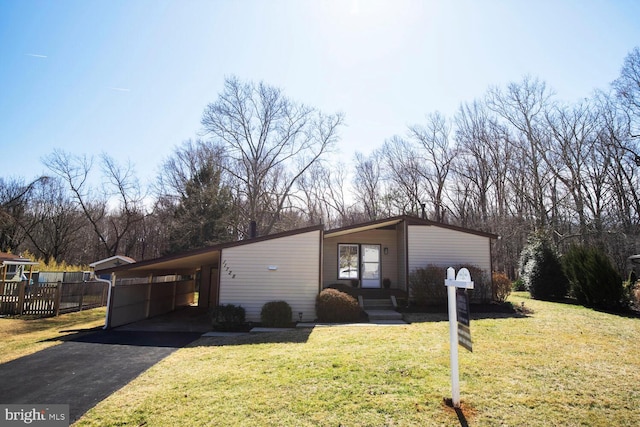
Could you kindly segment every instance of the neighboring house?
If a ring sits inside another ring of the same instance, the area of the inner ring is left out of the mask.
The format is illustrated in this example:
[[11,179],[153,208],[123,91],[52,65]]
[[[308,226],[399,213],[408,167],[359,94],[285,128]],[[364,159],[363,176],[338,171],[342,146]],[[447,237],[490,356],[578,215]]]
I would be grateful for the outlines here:
[[0,282],[18,282],[30,280],[32,274],[31,270],[33,265],[37,265],[38,263],[22,257],[18,255],[0,252]]
[[121,266],[137,262],[134,259],[126,256],[116,255],[111,257],[94,262],[88,265],[93,270],[94,274],[97,278],[104,279],[110,279],[110,274],[102,274],[101,271],[107,269]]
[[[245,308],[248,321],[259,321],[262,306],[268,301],[283,300],[291,305],[295,320],[311,321],[315,319],[315,298],[323,288],[333,285],[357,285],[361,290],[378,289],[384,293],[382,283],[385,278],[391,283],[389,291],[406,295],[408,276],[412,270],[432,264],[446,267],[458,264],[473,264],[491,273],[491,241],[496,235],[443,224],[408,216],[399,216],[327,231],[320,225],[252,239],[219,245],[155,259],[105,269],[101,272],[113,274],[107,327],[112,327],[166,312],[193,301],[193,293],[199,289],[198,305],[202,307],[214,307],[220,304],[236,304]],[[120,285],[122,279],[145,278],[144,283]],[[165,281],[163,277],[172,277],[171,281]],[[173,280],[181,276],[184,280]]]

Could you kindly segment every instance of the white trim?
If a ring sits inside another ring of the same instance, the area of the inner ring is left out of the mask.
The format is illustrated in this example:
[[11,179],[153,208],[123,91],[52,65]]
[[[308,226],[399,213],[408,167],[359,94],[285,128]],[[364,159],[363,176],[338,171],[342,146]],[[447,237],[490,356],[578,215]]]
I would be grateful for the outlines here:
[[93,263],[89,264],[89,267],[95,268],[98,265],[106,263],[116,259],[118,259],[129,264],[135,263],[136,261],[129,257],[118,255],[116,255],[111,257],[97,261]]

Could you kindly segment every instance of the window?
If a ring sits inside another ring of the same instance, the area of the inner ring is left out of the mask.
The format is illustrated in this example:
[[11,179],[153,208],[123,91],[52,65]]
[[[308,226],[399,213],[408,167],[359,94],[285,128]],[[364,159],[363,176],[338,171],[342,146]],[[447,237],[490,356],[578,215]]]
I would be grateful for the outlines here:
[[338,244],[338,279],[359,279],[359,246],[356,244]]

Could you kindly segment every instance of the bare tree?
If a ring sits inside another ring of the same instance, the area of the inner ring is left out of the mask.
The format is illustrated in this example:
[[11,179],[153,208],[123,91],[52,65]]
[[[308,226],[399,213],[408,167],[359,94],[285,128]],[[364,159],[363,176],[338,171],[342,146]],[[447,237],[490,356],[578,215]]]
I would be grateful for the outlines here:
[[388,202],[399,214],[421,215],[421,203],[425,196],[422,180],[425,173],[424,166],[420,160],[416,147],[408,140],[394,135],[382,145],[381,154],[385,164],[384,173],[388,188],[387,196],[389,200]]
[[23,221],[27,211],[30,197],[33,190],[37,184],[46,182],[49,178],[44,175],[31,182],[26,185],[23,179],[17,178],[6,181],[0,177],[0,251],[16,251],[26,237],[23,227],[20,226],[20,222]]
[[[577,236],[582,240],[588,236],[588,227],[593,220],[597,230],[600,229],[602,210],[603,173],[609,162],[607,156],[596,158],[597,154],[596,146],[598,130],[597,112],[586,102],[572,106],[556,106],[546,113],[547,121],[552,141],[547,150],[540,153],[549,169],[563,185],[572,202],[569,206],[569,213],[576,213],[578,220]],[[589,206],[593,215],[590,220],[587,210]],[[571,229],[565,231],[571,235]],[[557,233],[564,231],[556,229]]]
[[357,202],[361,204],[365,214],[367,221],[379,219],[381,212],[381,203],[383,198],[382,181],[381,183],[382,175],[379,155],[375,150],[370,156],[366,157],[361,152],[356,152],[355,157],[355,165],[354,190]]
[[444,198],[450,170],[456,153],[454,148],[450,143],[450,138],[451,129],[445,117],[437,112],[428,115],[425,125],[414,125],[409,128],[409,133],[420,149],[420,158],[426,167],[420,169],[428,198],[433,206],[433,219],[442,223],[445,219],[445,209]]
[[131,246],[127,248],[123,244],[135,225],[144,219],[143,197],[131,163],[123,167],[105,153],[102,157],[103,186],[100,192],[89,184],[89,177],[93,161],[85,156],[76,156],[60,150],[55,150],[47,159],[46,163],[51,170],[66,182],[72,194],[73,199],[90,224],[102,248],[102,256],[114,256],[124,249],[126,255]]
[[339,181],[344,179],[344,167],[330,168],[318,162],[310,168],[307,172],[301,176],[297,184],[300,194],[298,197],[301,211],[306,215],[308,224],[325,224],[327,227],[332,228],[339,224],[339,218],[346,208],[346,204],[344,194],[344,181]]
[[339,114],[326,115],[315,109],[293,101],[286,97],[281,90],[263,83],[242,82],[236,77],[226,78],[224,88],[217,100],[206,107],[201,120],[205,132],[224,148],[226,157],[225,168],[235,181],[237,194],[245,203],[242,211],[245,222],[256,220],[260,234],[269,234],[274,228],[300,177],[316,162],[329,152],[338,139],[338,131],[343,122],[343,116]]
[[35,186],[27,208],[27,213],[24,218],[17,220],[30,241],[29,247],[32,252],[42,258],[48,263],[54,260],[58,262],[82,262],[77,250],[83,234],[85,221],[81,213],[76,208],[64,186],[62,181],[58,176],[41,181]]
[[640,48],[635,47],[625,58],[619,77],[614,81],[612,85],[626,112],[627,118],[629,136],[633,138],[640,138]]
[[490,89],[487,96],[487,106],[509,124],[512,130],[510,141],[512,145],[511,149],[517,152],[520,157],[516,166],[513,182],[515,189],[526,201],[533,217],[536,228],[545,229],[547,225],[551,208],[548,205],[547,195],[550,194],[549,187],[551,180],[551,175],[543,158],[544,153],[548,147],[549,139],[545,121],[545,112],[550,106],[551,94],[547,89],[544,82],[527,77],[520,83],[510,83],[505,92],[498,88]]

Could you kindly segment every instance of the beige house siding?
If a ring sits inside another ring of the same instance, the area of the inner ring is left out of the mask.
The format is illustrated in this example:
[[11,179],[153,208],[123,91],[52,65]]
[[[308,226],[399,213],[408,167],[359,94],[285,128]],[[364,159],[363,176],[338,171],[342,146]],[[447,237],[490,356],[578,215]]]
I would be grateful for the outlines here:
[[431,264],[446,267],[458,264],[472,264],[484,269],[489,275],[491,272],[490,245],[490,238],[436,226],[409,225],[408,230],[409,264],[409,272]]
[[405,233],[406,227],[403,223],[398,226],[397,239],[397,261],[398,271],[397,286],[393,282],[391,287],[400,289],[408,291],[406,270],[407,260],[407,251],[406,238]]
[[246,321],[260,321],[260,313],[263,305],[268,301],[284,300],[291,306],[294,320],[299,320],[298,313],[303,312],[303,321],[311,321],[315,319],[315,299],[319,291],[320,271],[320,229],[308,232],[222,249],[220,265],[220,304],[236,304],[246,308]]
[[[343,235],[324,239],[323,282],[324,287],[337,283],[350,284],[350,280],[338,280],[338,244],[381,244],[381,279],[389,278],[392,284],[391,288],[398,288],[398,280],[399,275],[398,270],[400,256],[398,252],[398,242],[396,230],[384,230],[377,229]],[[388,253],[384,255],[384,248],[388,248]]]

